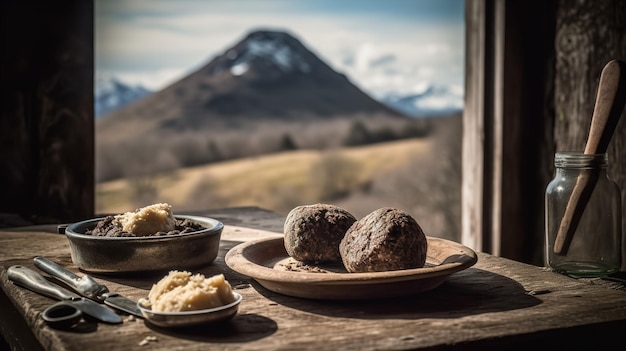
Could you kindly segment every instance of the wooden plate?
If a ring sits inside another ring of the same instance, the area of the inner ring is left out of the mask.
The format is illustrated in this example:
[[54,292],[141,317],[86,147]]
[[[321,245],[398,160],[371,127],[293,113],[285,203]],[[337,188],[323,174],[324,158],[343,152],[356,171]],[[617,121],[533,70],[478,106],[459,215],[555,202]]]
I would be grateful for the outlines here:
[[287,255],[282,237],[275,237],[256,240],[240,244],[232,248],[225,256],[225,262],[231,269],[255,279],[262,286],[274,292],[291,296],[316,299],[336,299],[340,300],[386,298],[413,294],[433,289],[443,283],[451,274],[469,268],[477,262],[477,255],[473,250],[458,243],[440,238],[427,237],[428,244],[426,267],[414,269],[365,273],[348,273],[341,264],[312,266],[302,264]]

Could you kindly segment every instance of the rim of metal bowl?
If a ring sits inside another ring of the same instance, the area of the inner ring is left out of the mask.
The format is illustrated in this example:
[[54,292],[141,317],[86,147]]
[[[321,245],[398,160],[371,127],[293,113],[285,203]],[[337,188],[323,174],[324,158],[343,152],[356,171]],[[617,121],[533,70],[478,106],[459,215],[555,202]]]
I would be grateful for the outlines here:
[[207,314],[218,312],[229,309],[235,306],[239,305],[242,300],[242,295],[233,291],[233,295],[235,296],[235,301],[228,304],[213,308],[208,309],[196,310],[173,312],[162,312],[154,311],[149,308],[145,307],[139,302],[137,302],[137,306],[143,314],[144,312],[150,314],[154,315],[171,317],[180,316],[189,316]]
[[191,215],[174,215],[175,218],[180,219],[188,219],[204,225],[208,222],[213,224],[213,225],[204,229],[196,231],[178,234],[158,236],[149,236],[119,237],[97,236],[76,232],[76,228],[93,224],[95,224],[107,217],[98,217],[73,223],[67,226],[64,230],[66,236],[82,239],[87,239],[113,241],[158,241],[200,234],[205,234],[216,233],[222,231],[225,225],[220,221],[214,218]]

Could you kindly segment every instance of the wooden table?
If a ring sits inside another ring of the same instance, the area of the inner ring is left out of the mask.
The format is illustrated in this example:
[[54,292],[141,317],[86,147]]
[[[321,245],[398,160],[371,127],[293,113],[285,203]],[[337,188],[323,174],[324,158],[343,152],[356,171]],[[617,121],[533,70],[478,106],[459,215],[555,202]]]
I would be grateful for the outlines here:
[[[11,348],[17,350],[175,350],[280,350],[370,350],[393,349],[525,349],[558,345],[558,349],[598,348],[610,345],[623,345],[626,341],[626,293],[621,286],[611,286],[600,280],[577,280],[537,267],[478,252],[478,263],[466,270],[453,274],[442,285],[431,291],[401,298],[367,301],[318,301],[285,296],[268,291],[249,278],[230,270],[224,263],[224,254],[236,244],[274,232],[282,232],[284,217],[258,208],[234,208],[201,213],[222,221],[225,225],[219,257],[214,263],[200,270],[205,275],[222,273],[244,298],[237,316],[225,325],[193,328],[182,331],[165,330],[149,326],[141,319],[126,319],[122,325],[87,323],[73,332],[49,328],[40,317],[40,313],[54,301],[15,285],[7,279],[6,269],[12,265],[19,264],[34,268],[32,258],[43,256],[60,263],[76,273],[80,273],[71,260],[67,239],[56,232],[56,226],[29,227],[0,231],[0,331]],[[146,296],[153,283],[163,276],[117,277],[93,275],[112,290],[134,299]],[[153,342],[141,343],[152,336]]]

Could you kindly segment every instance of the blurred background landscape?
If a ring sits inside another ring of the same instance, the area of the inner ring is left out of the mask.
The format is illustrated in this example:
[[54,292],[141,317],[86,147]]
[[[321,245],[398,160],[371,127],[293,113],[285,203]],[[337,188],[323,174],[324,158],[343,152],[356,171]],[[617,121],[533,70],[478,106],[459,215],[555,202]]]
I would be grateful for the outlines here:
[[236,206],[257,206],[285,214],[295,206],[320,202],[341,206],[359,218],[383,206],[397,207],[411,213],[429,235],[459,240],[460,232],[461,136],[462,130],[464,42],[463,1],[301,1],[156,1],[96,1],[96,75],[95,80],[97,213],[119,213],[157,202],[169,202],[177,212]]

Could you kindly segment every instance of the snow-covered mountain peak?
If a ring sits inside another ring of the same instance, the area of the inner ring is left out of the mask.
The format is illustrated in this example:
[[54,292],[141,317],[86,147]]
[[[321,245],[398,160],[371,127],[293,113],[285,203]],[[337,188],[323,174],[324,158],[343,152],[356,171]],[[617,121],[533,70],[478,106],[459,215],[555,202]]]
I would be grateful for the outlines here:
[[304,56],[301,43],[291,36],[283,32],[263,31],[257,31],[250,34],[238,45],[230,50],[226,54],[227,58],[231,60],[230,67],[230,73],[236,76],[245,74],[255,61],[260,61],[264,64],[268,64],[276,67],[284,72],[295,72],[308,73],[311,68]]
[[94,99],[95,97],[94,107],[95,117],[99,117],[114,111],[128,104],[151,94],[151,91],[139,85],[135,86],[125,83],[113,75],[100,74],[95,77],[94,88]]

